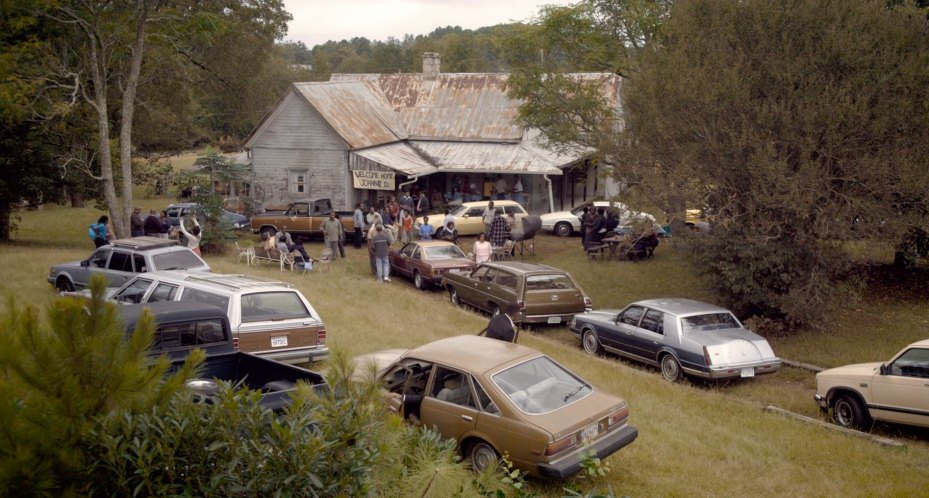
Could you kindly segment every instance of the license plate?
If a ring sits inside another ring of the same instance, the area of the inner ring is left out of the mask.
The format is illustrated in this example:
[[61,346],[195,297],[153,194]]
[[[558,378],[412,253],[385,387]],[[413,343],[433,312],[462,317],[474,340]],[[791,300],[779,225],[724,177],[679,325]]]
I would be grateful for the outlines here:
[[288,345],[288,340],[287,336],[280,336],[278,337],[272,337],[271,340],[271,346],[274,347],[283,347]]
[[755,368],[751,367],[749,368],[745,368],[741,369],[740,376],[743,378],[754,377],[755,373],[754,369]]
[[555,316],[557,317],[549,317],[547,321],[548,324],[556,324],[561,323],[561,317]]
[[581,431],[581,441],[588,441],[593,439],[597,437],[599,430],[599,424],[594,424],[587,427]]

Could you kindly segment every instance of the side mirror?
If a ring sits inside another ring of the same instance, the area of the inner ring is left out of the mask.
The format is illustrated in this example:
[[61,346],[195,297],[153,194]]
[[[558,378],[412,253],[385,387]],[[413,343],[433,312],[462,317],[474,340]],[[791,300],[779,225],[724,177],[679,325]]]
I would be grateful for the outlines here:
[[886,364],[881,364],[879,368],[879,371],[881,375],[886,375],[890,374],[890,367]]
[[89,267],[90,265],[90,261],[88,260],[84,260],[80,262],[80,266],[83,267]]
[[468,213],[466,213],[462,215],[462,218],[469,218],[470,216],[470,214]]

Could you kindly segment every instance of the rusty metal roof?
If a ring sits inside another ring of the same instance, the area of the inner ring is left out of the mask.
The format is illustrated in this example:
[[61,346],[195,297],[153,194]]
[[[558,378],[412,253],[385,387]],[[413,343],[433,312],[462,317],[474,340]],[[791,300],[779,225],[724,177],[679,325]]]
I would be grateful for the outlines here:
[[361,148],[407,139],[408,135],[398,117],[380,91],[370,82],[346,82],[342,83],[318,82],[316,83],[295,83],[293,87],[322,117],[352,148]]
[[[403,173],[408,176],[420,176],[436,172],[437,168],[419,153],[408,142],[397,142],[365,149],[352,151],[350,155],[350,166],[354,168],[359,166],[365,169],[374,169],[378,166],[390,168]],[[365,162],[369,161],[375,164]]]
[[414,146],[433,161],[441,172],[503,172],[537,174],[562,175],[561,168],[580,159],[579,157],[558,156],[550,152],[539,150],[531,150],[522,144],[437,141],[414,141]]

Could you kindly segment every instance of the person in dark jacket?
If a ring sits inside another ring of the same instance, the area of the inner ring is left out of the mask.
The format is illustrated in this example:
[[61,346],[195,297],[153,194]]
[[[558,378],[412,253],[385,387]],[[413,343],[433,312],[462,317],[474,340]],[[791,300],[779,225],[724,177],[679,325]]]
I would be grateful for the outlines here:
[[518,335],[515,323],[513,318],[518,316],[519,310],[519,306],[514,303],[507,304],[506,312],[497,314],[492,317],[486,329],[486,337],[514,343],[517,341]]
[[150,209],[150,212],[148,216],[144,221],[144,232],[146,236],[155,237],[160,237],[161,231],[161,223],[154,209]]

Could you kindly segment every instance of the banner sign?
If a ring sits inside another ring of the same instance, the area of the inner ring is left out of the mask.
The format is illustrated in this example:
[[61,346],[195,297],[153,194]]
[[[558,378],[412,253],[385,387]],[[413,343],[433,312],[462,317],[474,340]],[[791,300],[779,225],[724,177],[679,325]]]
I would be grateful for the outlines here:
[[395,172],[390,172],[363,170],[352,170],[354,188],[362,189],[385,190],[395,190]]

